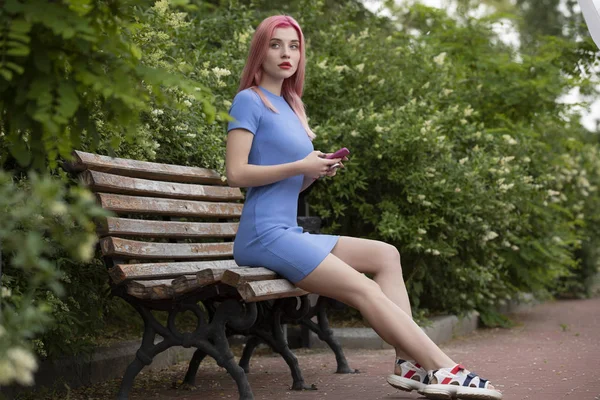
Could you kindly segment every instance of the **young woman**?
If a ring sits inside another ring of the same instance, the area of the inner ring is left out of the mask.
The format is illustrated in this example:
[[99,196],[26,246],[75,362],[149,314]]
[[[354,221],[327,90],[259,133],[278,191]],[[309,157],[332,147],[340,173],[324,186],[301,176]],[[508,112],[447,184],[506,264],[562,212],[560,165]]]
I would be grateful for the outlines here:
[[[325,154],[313,149],[312,140],[315,136],[309,127],[301,98],[305,74],[305,44],[302,32],[297,22],[289,16],[275,16],[264,19],[254,34],[238,92],[229,112],[234,119],[228,126],[226,167],[229,186],[249,188],[234,245],[234,258],[239,265],[267,267],[304,290],[333,298],[358,309],[380,336],[395,347],[397,355],[394,373],[387,378],[390,384],[402,390],[417,390],[431,398],[498,399],[502,397],[491,385],[452,360],[435,345],[412,319],[411,309],[402,274],[400,255],[396,248],[386,243],[358,238],[304,233],[297,223],[297,204],[299,193],[320,177],[336,175],[337,169],[331,166],[346,159],[327,159]],[[362,273],[374,273],[373,281]]]

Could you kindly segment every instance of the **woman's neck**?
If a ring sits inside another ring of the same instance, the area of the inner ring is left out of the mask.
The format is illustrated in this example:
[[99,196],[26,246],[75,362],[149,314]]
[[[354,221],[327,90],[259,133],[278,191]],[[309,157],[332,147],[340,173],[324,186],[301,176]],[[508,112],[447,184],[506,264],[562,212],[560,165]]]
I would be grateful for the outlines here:
[[267,90],[272,93],[278,96],[281,96],[281,92],[282,88],[283,80],[275,80],[271,79],[270,80],[268,76],[263,76],[263,78],[260,83],[259,85]]

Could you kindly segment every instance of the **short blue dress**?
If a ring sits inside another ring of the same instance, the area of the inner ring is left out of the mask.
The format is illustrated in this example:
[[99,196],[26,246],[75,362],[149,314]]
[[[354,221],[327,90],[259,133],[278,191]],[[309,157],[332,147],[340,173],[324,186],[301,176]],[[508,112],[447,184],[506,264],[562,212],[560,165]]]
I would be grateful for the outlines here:
[[[300,281],[313,271],[331,251],[338,241],[339,236],[307,233],[297,224],[297,211],[298,199],[304,176],[298,175],[271,184],[248,188],[238,230],[235,238],[233,252],[236,263],[241,266],[264,267],[274,271],[294,283]],[[230,109],[230,115],[236,120],[228,123],[228,132],[234,129],[245,129],[254,135],[249,157],[249,164],[260,165],[277,165],[301,160],[314,150],[312,143],[296,114],[282,96],[278,96],[261,87],[262,91],[279,113],[274,113],[265,106],[257,93],[250,89],[243,90],[236,95]]]

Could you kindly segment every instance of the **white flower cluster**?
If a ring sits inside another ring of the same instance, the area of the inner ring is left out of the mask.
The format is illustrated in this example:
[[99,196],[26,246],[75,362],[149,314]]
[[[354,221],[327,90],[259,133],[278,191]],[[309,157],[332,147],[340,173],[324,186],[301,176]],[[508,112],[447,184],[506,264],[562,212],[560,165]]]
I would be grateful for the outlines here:
[[77,254],[80,260],[86,262],[91,261],[94,255],[95,251],[95,245],[97,241],[96,235],[92,234],[86,234],[84,240],[80,242],[80,243],[77,249]]
[[440,254],[440,252],[438,250],[429,248],[425,250],[425,253],[431,254],[435,256],[439,256]]
[[253,30],[251,31],[248,30],[237,34],[238,45],[240,49],[245,49],[249,44],[249,39],[253,32]]
[[168,0],[160,0],[156,2],[152,8],[160,15],[165,15],[168,10],[170,5],[170,1]]
[[187,124],[183,123],[177,125],[173,128],[177,131],[184,131],[184,132],[188,130],[189,126]]
[[219,79],[223,77],[229,76],[231,75],[231,71],[228,71],[230,70],[223,68],[215,67],[211,70],[215,76]]
[[435,177],[436,169],[432,167],[427,167],[425,170],[425,176],[430,178]]
[[190,25],[191,24],[190,22],[185,20],[187,16],[187,13],[171,13],[168,17],[166,21],[167,25],[171,27],[176,29],[186,27]]
[[440,53],[440,54],[433,58],[433,60],[436,64],[441,66],[442,65],[444,64],[447,53],[445,52]]
[[559,191],[555,191],[550,189],[547,192],[548,196],[551,197],[559,196],[560,194],[560,192]]
[[496,232],[492,231],[488,231],[482,238],[482,241],[485,242],[492,240],[498,237],[498,235]]
[[516,145],[518,142],[513,138],[510,135],[506,134],[501,137],[510,145]]
[[[37,370],[38,366],[36,360],[31,352],[21,347],[12,347],[6,353],[6,358],[0,360],[0,385],[7,385],[15,381],[22,385],[30,386],[34,384],[33,373]],[[0,333],[4,333],[4,328],[0,325]]]
[[500,184],[499,186],[499,190],[503,192],[506,192],[513,187],[514,187],[514,183],[509,183],[511,184]]

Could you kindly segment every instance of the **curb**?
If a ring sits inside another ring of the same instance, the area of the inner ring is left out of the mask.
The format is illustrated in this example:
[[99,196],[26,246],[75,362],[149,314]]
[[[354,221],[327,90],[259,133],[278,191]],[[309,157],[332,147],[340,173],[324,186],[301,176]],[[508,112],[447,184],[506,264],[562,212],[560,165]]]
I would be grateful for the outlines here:
[[[474,311],[462,318],[453,315],[436,317],[431,319],[431,323],[421,329],[437,344],[439,344],[449,341],[454,337],[464,335],[478,329],[479,313]],[[372,328],[332,328],[333,334],[340,344],[343,349],[392,349],[393,347],[381,339]],[[319,339],[317,335],[311,331],[309,337],[309,348],[328,348],[327,344]]]
[[[75,356],[53,361],[43,361],[35,376],[35,391],[46,387],[59,389],[66,384],[71,388],[93,384],[116,378],[122,377],[128,365],[135,357],[141,341],[136,340],[119,343],[111,346],[97,348],[91,356]],[[468,334],[476,330],[479,325],[479,312],[473,311],[461,318],[453,315],[434,317],[428,325],[421,328],[438,345],[448,341],[455,337]],[[391,349],[392,347],[381,339],[372,328],[333,328],[334,335],[344,349]],[[145,371],[163,369],[185,360],[190,360],[196,348],[173,347],[156,356],[151,365],[144,368]],[[539,303],[528,293],[498,309],[503,313],[519,312],[526,310]],[[0,393],[11,399],[21,392],[30,390],[12,386],[0,388]],[[309,332],[309,348],[327,348],[327,344],[319,339],[316,334]],[[299,337],[300,331],[299,326],[287,326],[290,343],[293,336]],[[231,344],[244,343],[243,336],[235,336],[229,339]],[[268,346],[262,343],[259,348]]]

